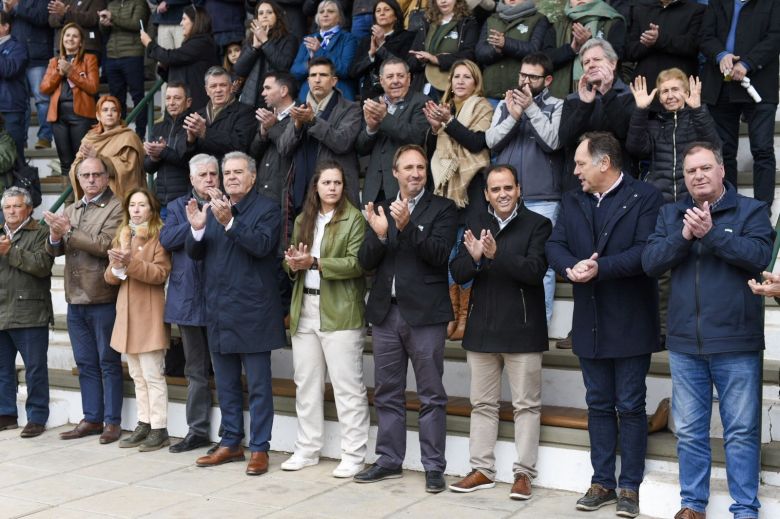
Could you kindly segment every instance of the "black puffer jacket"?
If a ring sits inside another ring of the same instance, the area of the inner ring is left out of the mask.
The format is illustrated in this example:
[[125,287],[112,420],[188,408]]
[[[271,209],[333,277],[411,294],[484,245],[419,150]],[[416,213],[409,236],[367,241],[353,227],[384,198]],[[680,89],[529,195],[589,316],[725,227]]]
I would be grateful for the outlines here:
[[263,81],[268,72],[289,71],[297,53],[299,45],[298,39],[292,33],[280,38],[270,39],[259,48],[253,47],[251,39],[243,47],[240,57],[234,66],[234,70],[237,75],[246,79],[239,99],[243,103],[255,108],[266,107],[261,94]]
[[684,108],[676,112],[664,112],[660,113],[637,108],[632,115],[626,142],[626,150],[637,158],[650,160],[650,170],[644,180],[651,183],[662,192],[665,202],[673,202],[681,199],[687,192],[684,181],[683,162],[683,152],[687,145],[695,141],[710,141],[720,146],[721,142],[715,129],[715,124],[706,107],[703,105],[696,109]]
[[161,204],[166,205],[177,198],[189,193],[192,188],[189,178],[189,172],[187,150],[186,131],[182,125],[185,118],[190,112],[183,113],[174,119],[166,112],[163,121],[154,125],[150,140],[157,141],[160,137],[166,141],[166,147],[161,153],[159,161],[154,161],[147,155],[144,160],[144,169],[148,174],[156,173],[155,192]]

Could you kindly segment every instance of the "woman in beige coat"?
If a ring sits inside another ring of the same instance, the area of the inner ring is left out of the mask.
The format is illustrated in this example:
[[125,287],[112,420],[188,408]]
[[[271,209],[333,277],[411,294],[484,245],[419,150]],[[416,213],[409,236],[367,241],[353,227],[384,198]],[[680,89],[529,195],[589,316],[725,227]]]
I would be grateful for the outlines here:
[[165,298],[164,285],[171,269],[170,255],[159,242],[159,232],[162,227],[159,202],[147,189],[138,187],[130,190],[123,200],[124,218],[113,243],[114,247],[108,251],[110,262],[104,276],[107,283],[120,286],[116,306],[116,319],[111,339],[112,349],[126,354],[129,372],[134,381],[138,416],[138,424],[132,435],[121,441],[119,446],[125,448],[138,446],[140,451],[153,451],[170,444],[167,429],[167,386],[164,374],[165,352],[169,344],[169,330],[163,319]]

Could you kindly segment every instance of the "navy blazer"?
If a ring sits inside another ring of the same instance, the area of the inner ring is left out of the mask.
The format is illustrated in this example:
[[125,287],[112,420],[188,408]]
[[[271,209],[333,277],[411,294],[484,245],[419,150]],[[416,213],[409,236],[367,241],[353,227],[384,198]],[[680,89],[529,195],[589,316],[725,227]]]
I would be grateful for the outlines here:
[[574,353],[583,358],[620,358],[660,351],[657,284],[655,279],[647,276],[642,269],[641,256],[649,235],[653,231],[659,209],[663,203],[661,192],[651,185],[636,180],[624,173],[623,184],[612,201],[605,225],[598,232],[598,240],[594,239],[595,233],[590,194],[575,190],[565,193],[562,199],[560,215],[545,249],[548,261],[555,271],[567,280],[566,270],[595,252],[599,253],[597,278],[585,283],[573,283],[574,309],[572,332]]
[[366,309],[366,319],[373,324],[382,324],[390,309],[392,282],[395,275],[396,297],[401,315],[407,323],[413,326],[428,325],[448,322],[454,318],[448,290],[448,259],[456,239],[457,223],[456,205],[451,200],[432,194],[426,190],[411,215],[410,221],[403,231],[399,231],[389,211],[390,200],[380,202],[388,219],[389,227],[386,243],[381,242],[371,227],[367,226],[366,236],[358,254],[359,261],[364,270],[376,270]]
[[283,347],[286,343],[282,309],[277,278],[278,266],[277,251],[281,217],[279,204],[252,189],[241,201],[232,207],[234,219],[232,226],[227,232],[209,211],[204,238],[197,242],[190,231],[186,239],[186,251],[191,258],[204,260],[204,286],[208,311],[206,320],[210,352],[215,353],[260,353]]
[[206,310],[203,289],[203,261],[190,259],[185,250],[185,243],[187,238],[191,233],[191,227],[186,215],[186,205],[192,196],[188,194],[174,200],[167,205],[167,216],[163,227],[160,233],[160,243],[172,256],[172,265],[166,297],[164,320],[167,323],[192,326],[205,326]]

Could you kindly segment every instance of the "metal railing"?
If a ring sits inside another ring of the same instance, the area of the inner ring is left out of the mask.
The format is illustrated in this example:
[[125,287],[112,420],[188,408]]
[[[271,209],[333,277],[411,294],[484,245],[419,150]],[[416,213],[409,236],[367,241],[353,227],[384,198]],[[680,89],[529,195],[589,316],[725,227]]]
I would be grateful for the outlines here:
[[[126,119],[127,124],[132,123],[144,109],[147,110],[148,119],[147,120],[147,135],[150,135],[154,124],[154,96],[161,88],[164,82],[162,78],[158,78],[150,90],[139,103],[135,106]],[[73,192],[73,187],[69,184],[52,205],[49,209],[50,212],[56,212]],[[147,177],[147,183],[151,185],[152,174]]]

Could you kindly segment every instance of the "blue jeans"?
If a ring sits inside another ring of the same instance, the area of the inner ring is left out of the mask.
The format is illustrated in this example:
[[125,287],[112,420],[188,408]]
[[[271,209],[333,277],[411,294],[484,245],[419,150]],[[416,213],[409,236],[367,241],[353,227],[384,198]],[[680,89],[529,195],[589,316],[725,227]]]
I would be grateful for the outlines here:
[[[530,200],[525,201],[524,199],[524,204],[528,209],[549,219],[554,227],[556,224],[560,209],[560,202],[556,201]],[[550,325],[553,309],[553,305],[555,289],[555,274],[552,268],[548,268],[545,275],[544,280],[545,301],[547,324]]]
[[593,471],[592,483],[597,483],[608,489],[616,489],[615,471],[619,429],[620,435],[621,469],[617,486],[622,489],[637,491],[643,479],[647,445],[646,386],[645,379],[650,365],[651,355],[645,354],[633,357],[609,359],[579,359],[586,391],[586,400],[588,408],[588,427]]
[[121,420],[121,411],[123,399],[123,377],[120,354],[111,348],[110,341],[116,315],[115,304],[69,304],[67,317],[68,331],[76,363],[78,368],[83,412],[85,421],[94,423],[119,424]]
[[371,28],[373,24],[373,14],[369,12],[369,13],[354,15],[352,18],[352,22],[350,32],[353,36],[359,40],[371,36]]
[[[454,260],[458,253],[460,246],[463,241],[465,230],[465,226],[458,226],[456,236],[456,240],[450,253],[448,261],[448,265]],[[455,284],[455,283],[450,270],[448,266],[448,285],[450,286]],[[461,285],[462,288],[467,289],[471,287],[473,283],[473,279]]]
[[757,518],[760,505],[757,497],[760,467],[760,441],[761,383],[760,352],[741,352],[706,355],[693,355],[670,351],[669,356],[673,387],[672,412],[676,428],[682,507],[687,507],[699,512],[704,512],[708,502],[711,465],[711,454],[709,433],[712,408],[712,389],[714,384],[719,397],[720,415],[724,430],[728,489],[734,502],[729,509],[735,518]]
[[[122,105],[122,120],[126,119],[127,115],[126,99],[128,90],[135,106],[139,104],[144,96],[144,60],[142,55],[137,57],[115,58],[106,58],[105,64],[110,94],[118,98]],[[143,141],[145,135],[147,122],[147,110],[143,109],[135,120],[136,132]]]
[[[38,66],[36,67],[28,67],[26,71],[26,75],[28,83],[28,87],[35,101],[37,111],[39,128],[36,136],[40,139],[45,139],[51,142],[53,138],[51,125],[47,122],[47,118],[49,106],[49,96],[41,93],[39,88],[47,66]],[[30,125],[31,115],[31,110],[28,102],[25,117],[25,134]]]
[[221,423],[223,430],[221,445],[228,447],[238,447],[244,437],[243,396],[241,377],[243,364],[247,382],[250,420],[250,433],[249,450],[253,452],[265,452],[269,451],[273,419],[273,403],[270,352],[248,353],[226,353],[212,352],[211,357],[220,409],[222,416]]
[[25,368],[25,381],[27,388],[26,412],[28,421],[39,424],[46,424],[49,414],[49,392],[47,359],[48,339],[48,328],[45,326],[4,330],[0,331],[0,415],[17,416],[16,398],[17,382],[15,367],[16,352],[20,352]]

